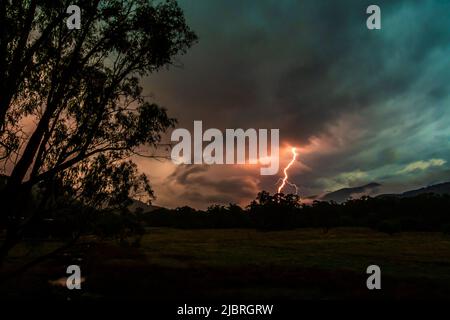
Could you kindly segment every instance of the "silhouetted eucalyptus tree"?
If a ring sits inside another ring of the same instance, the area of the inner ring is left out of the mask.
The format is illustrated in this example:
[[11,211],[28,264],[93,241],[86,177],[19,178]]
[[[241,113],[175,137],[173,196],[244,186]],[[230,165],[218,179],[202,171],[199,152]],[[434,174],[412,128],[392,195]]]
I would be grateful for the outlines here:
[[[0,260],[20,238],[21,230],[35,213],[21,210],[21,199],[39,185],[46,187],[58,181],[58,185],[79,201],[99,206],[116,205],[126,200],[132,192],[145,192],[149,196],[153,195],[146,176],[138,173],[135,164],[126,160],[142,145],[156,146],[160,141],[162,132],[174,125],[175,120],[168,117],[165,110],[154,104],[146,102],[138,79],[174,62],[174,56],[185,53],[197,38],[185,23],[183,13],[175,1],[127,0],[83,0],[76,2],[82,9],[82,26],[80,30],[69,30],[66,25],[66,9],[71,1],[30,1],[1,1],[0,10],[1,43],[0,51],[0,131],[4,160],[11,167],[6,185],[1,192],[1,224],[9,231],[0,253]],[[23,134],[24,121],[31,119],[35,121],[30,135]]]

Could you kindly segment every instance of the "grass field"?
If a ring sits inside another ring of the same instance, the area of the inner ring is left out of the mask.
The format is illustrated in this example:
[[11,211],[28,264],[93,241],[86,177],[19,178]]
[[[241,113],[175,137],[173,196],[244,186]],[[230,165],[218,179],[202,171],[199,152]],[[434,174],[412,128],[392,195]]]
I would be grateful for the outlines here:
[[[450,298],[450,237],[437,233],[403,233],[392,236],[365,229],[335,229],[325,234],[319,229],[302,229],[289,231],[265,232],[245,229],[203,230],[148,229],[138,248],[120,246],[113,242],[102,242],[87,238],[74,249],[37,266],[18,278],[9,280],[1,286],[1,293],[12,297],[31,296],[93,299],[115,298],[136,299],[218,300],[231,299],[239,300],[266,299],[354,299]],[[65,266],[72,263],[81,265],[83,275],[86,279],[80,292],[71,292],[54,282],[64,276]],[[380,265],[382,273],[382,290],[370,292],[366,287],[366,267],[372,264]],[[23,262],[19,256],[28,250],[23,245],[17,249],[9,266]]]

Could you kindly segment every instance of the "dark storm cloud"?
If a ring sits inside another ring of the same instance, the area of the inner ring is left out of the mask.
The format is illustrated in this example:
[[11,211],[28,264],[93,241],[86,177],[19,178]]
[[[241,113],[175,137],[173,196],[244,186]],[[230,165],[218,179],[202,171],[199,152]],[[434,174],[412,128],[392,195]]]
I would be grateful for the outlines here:
[[[180,126],[190,127],[193,120],[203,120],[205,127],[230,128],[245,127],[280,128],[282,141],[306,146],[314,136],[328,143],[327,148],[337,147],[331,152],[317,152],[300,156],[301,160],[313,170],[292,176],[307,192],[317,192],[326,187],[365,180],[382,180],[387,183],[403,181],[404,186],[438,176],[435,172],[430,177],[424,172],[401,177],[396,173],[410,163],[421,160],[443,159],[448,161],[441,167],[442,179],[448,179],[449,148],[450,36],[450,1],[377,1],[382,13],[382,30],[370,31],[366,28],[366,8],[372,2],[358,1],[282,1],[268,0],[212,1],[184,0],[179,2],[184,10],[189,24],[198,33],[199,42],[181,61],[184,66],[161,73],[147,80],[146,91],[155,93],[155,99],[169,108],[170,113],[180,121]],[[223,195],[241,190],[238,181],[216,180],[205,172],[194,174],[205,169],[182,168],[173,178],[180,184],[210,188]],[[261,187],[273,188],[273,177],[261,177]],[[191,198],[205,198],[209,194],[207,189],[204,193],[186,192]]]
[[169,180],[174,180],[176,183],[184,185],[201,185],[205,187],[212,188],[216,191],[227,193],[229,193],[238,189],[241,190],[246,190],[246,183],[238,178],[222,178],[215,180],[210,177],[208,170],[210,167],[206,165],[203,166],[199,165],[179,165],[173,173],[169,176]]
[[205,207],[205,204],[210,204],[214,203],[221,204],[225,204],[238,201],[235,194],[238,192],[240,197],[249,199],[254,197],[258,190],[256,186],[257,182],[252,178],[241,176],[235,174],[231,176],[226,173],[214,172],[211,166],[203,165],[178,165],[173,173],[168,176],[165,183],[172,186],[173,189],[179,189],[178,194],[186,203],[190,203],[201,204],[200,207]]
[[[365,5],[355,2],[337,2],[332,5],[317,5],[314,11],[317,15],[308,15],[309,34],[314,38],[308,52],[299,55],[298,65],[294,65],[281,77],[278,85],[277,102],[285,112],[292,115],[289,134],[302,139],[307,139],[312,135],[322,131],[325,126],[340,116],[356,112],[361,114],[383,102],[403,95],[408,92],[427,66],[424,61],[434,50],[450,41],[449,33],[443,33],[440,24],[418,29],[413,35],[386,36],[390,29],[396,29],[395,20],[388,20],[389,15],[395,15],[406,6],[406,2],[390,1],[385,3],[379,2],[383,15],[383,32],[369,32],[365,27]],[[422,20],[402,21],[406,24],[416,23],[420,24],[433,18],[431,13],[423,12]],[[390,63],[395,55],[401,53],[401,59],[395,62],[394,66]],[[294,124],[302,123],[300,129]],[[441,85],[437,84],[437,91]]]
[[190,182],[190,178],[194,175],[198,173],[202,173],[207,171],[208,168],[206,166],[202,166],[190,165],[192,166],[185,165],[181,165],[176,168],[176,169],[168,178],[170,179],[168,180],[173,180],[177,183],[181,184],[185,184]]

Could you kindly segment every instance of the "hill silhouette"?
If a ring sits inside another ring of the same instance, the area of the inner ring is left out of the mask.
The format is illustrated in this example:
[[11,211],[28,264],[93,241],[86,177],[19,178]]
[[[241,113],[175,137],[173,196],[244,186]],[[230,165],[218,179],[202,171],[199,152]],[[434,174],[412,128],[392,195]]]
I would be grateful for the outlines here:
[[361,186],[349,188],[343,188],[326,194],[318,199],[324,201],[334,201],[340,203],[344,202],[349,199],[354,198],[358,198],[363,195],[368,195],[376,193],[378,187],[382,185],[374,182]]
[[390,197],[412,197],[417,196],[423,194],[428,194],[432,193],[437,195],[450,194],[450,182],[445,182],[424,187],[416,189],[405,191],[401,193],[383,194],[376,195],[379,188],[381,184],[374,182],[364,185],[355,187],[351,187],[339,189],[321,196],[311,196],[304,198],[309,200],[330,201],[334,201],[338,203],[342,203],[350,199],[357,199],[363,196],[375,196],[379,198]]
[[131,200],[131,204],[127,206],[127,209],[131,212],[151,212],[153,211],[162,208],[159,206],[157,206],[145,203],[139,200],[133,199]]
[[405,192],[400,195],[403,197],[411,197],[416,196],[422,194],[432,193],[437,194],[450,194],[450,182],[443,182],[445,183],[441,183],[425,187],[418,189]]

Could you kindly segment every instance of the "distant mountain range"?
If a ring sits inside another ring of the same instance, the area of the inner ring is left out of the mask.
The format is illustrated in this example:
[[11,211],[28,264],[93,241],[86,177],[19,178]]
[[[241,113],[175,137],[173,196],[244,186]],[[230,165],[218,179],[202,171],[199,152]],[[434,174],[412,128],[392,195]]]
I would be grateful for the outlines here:
[[359,198],[364,195],[369,195],[377,193],[381,185],[377,183],[374,182],[361,186],[350,188],[345,188],[334,191],[321,196],[318,200],[328,201],[343,202],[351,198]]
[[[422,194],[432,193],[439,194],[450,194],[450,182],[443,182],[445,183],[441,183],[429,186],[414,190],[407,191],[400,194],[390,194],[391,196],[408,197],[413,197]],[[385,195],[378,195],[381,196],[387,196]]]
[[[432,193],[437,194],[450,194],[450,182],[446,182],[432,185],[413,190],[410,190],[402,193],[386,194],[379,194],[381,184],[374,182],[360,186],[339,189],[335,191],[327,193],[323,195],[314,195],[306,197],[302,197],[303,201],[311,202],[315,200],[324,201],[334,201],[340,203],[344,202],[349,199],[357,199],[365,195],[379,197],[413,197],[422,194]],[[147,204],[138,200],[133,199],[131,204],[127,208],[132,212],[150,212],[162,208],[162,207]],[[0,174],[0,190],[3,188],[7,180],[7,176]]]
[[[334,201],[340,203],[352,198],[354,199],[359,198],[364,195],[376,195],[379,191],[381,184],[373,182],[368,184],[361,186],[350,188],[345,188],[334,191],[326,194],[322,196],[314,197],[309,197],[309,199],[319,200],[326,201]],[[380,194],[376,197],[385,197],[389,196],[404,197],[413,197],[422,194],[430,193],[441,194],[450,194],[450,182],[441,183],[429,186],[396,194]]]

